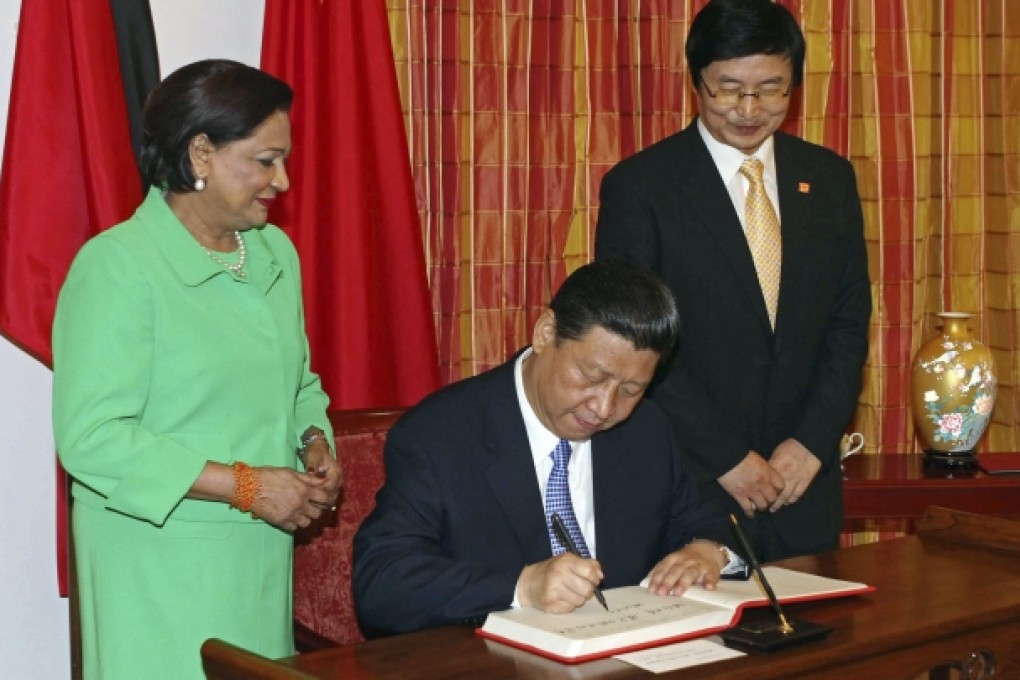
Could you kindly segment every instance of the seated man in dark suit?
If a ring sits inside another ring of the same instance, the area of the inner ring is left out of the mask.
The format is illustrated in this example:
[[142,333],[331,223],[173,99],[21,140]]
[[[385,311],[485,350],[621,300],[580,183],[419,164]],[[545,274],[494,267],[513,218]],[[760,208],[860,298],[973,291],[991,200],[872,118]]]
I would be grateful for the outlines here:
[[[357,611],[364,630],[376,633],[404,632],[453,623],[477,624],[488,612],[524,605],[552,612],[571,612],[590,598],[598,584],[608,588],[636,584],[648,575],[652,592],[678,594],[695,583],[713,589],[722,571],[742,562],[722,544],[731,534],[720,511],[701,502],[664,413],[642,397],[659,363],[670,354],[680,324],[672,294],[655,275],[634,265],[607,261],[585,265],[568,277],[534,327],[532,344],[500,367],[443,388],[414,407],[389,431],[385,452],[386,478],[375,507],[355,537],[353,578]],[[553,511],[562,516],[584,558],[566,551],[549,527]]]

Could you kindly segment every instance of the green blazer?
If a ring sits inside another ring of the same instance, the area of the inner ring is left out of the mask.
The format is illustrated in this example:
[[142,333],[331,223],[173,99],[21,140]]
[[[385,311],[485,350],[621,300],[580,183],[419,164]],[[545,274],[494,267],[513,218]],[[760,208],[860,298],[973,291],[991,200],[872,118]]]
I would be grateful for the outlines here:
[[[74,478],[75,528],[82,607],[86,669],[104,677],[141,677],[141,669],[130,668],[132,658],[150,668],[166,665],[167,677],[200,677],[197,637],[221,632],[236,643],[271,655],[290,651],[290,536],[225,504],[184,498],[207,461],[295,467],[300,433],[313,424],[333,437],[326,414],[328,399],[309,365],[298,258],[291,242],[278,228],[268,225],[243,232],[248,255],[247,278],[238,278],[211,259],[175,217],[158,191],[152,190],[132,218],[90,240],[75,259],[59,298],[53,333],[54,363],[53,422],[60,461]],[[130,637],[131,645],[102,637],[107,630]],[[237,612],[251,610],[250,622]]]

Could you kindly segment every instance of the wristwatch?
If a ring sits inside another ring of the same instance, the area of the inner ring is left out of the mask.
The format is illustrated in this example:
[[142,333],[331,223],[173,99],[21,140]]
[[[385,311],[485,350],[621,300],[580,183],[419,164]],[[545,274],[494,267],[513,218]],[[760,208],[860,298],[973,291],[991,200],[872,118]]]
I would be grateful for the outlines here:
[[750,578],[750,568],[746,561],[738,554],[733,551],[724,544],[710,539],[692,539],[694,540],[700,540],[712,543],[723,555],[725,562],[720,571],[720,578],[730,580],[746,580]]
[[296,454],[299,460],[304,464],[304,458],[311,443],[317,439],[326,439],[325,433],[320,429],[312,427],[307,430],[300,438],[301,445],[296,450]]

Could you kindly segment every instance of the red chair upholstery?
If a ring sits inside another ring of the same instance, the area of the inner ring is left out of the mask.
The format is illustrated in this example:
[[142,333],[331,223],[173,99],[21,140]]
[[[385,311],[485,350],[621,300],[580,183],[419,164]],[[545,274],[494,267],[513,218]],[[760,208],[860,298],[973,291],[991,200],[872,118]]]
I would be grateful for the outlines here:
[[296,536],[294,559],[294,612],[296,645],[300,652],[324,647],[357,643],[365,639],[356,621],[352,589],[353,538],[360,524],[374,507],[376,492],[384,481],[383,449],[388,429],[404,411],[397,409],[382,410],[373,409],[330,412],[330,417],[335,432],[336,450],[344,472],[344,481],[342,495],[335,515]]

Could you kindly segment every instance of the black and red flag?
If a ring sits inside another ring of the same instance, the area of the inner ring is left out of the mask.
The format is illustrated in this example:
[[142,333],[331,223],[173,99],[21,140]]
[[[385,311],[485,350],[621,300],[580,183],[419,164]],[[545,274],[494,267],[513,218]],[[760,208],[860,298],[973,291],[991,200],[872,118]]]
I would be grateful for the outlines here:
[[[89,237],[129,217],[142,199],[141,180],[134,154],[130,121],[137,119],[144,95],[158,79],[155,39],[147,0],[112,0],[108,3],[73,0],[22,0],[0,184],[0,333],[48,367],[52,364],[50,334],[57,296],[75,254]],[[58,576],[61,594],[67,594],[66,479],[57,465]],[[122,57],[130,66],[122,69]]]

